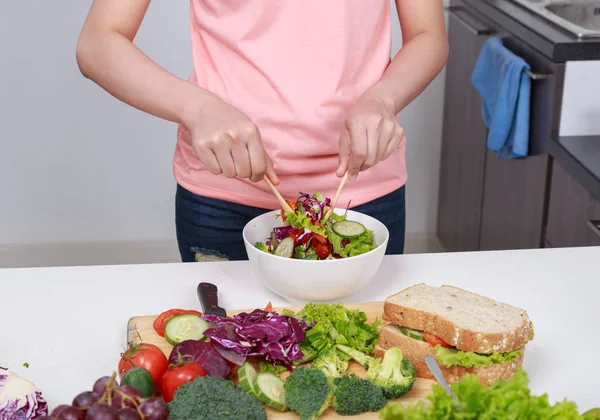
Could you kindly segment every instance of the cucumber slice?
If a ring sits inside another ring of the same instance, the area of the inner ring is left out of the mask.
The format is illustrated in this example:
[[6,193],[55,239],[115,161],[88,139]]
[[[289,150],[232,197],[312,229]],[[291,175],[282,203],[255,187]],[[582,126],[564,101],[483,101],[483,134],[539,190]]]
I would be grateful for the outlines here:
[[289,409],[285,403],[285,397],[284,382],[277,376],[270,373],[260,373],[257,377],[255,388],[256,394],[260,401],[281,412],[288,411]]
[[426,341],[424,337],[424,336],[423,332],[405,327],[399,327],[400,332],[409,337],[420,341]]
[[256,382],[258,374],[256,370],[253,365],[246,361],[238,370],[238,377],[241,387],[247,392],[251,394],[256,396]]
[[274,253],[275,255],[287,258],[291,258],[293,254],[294,250],[294,239],[290,237],[286,237],[288,238],[283,239],[277,246]]
[[173,345],[176,345],[186,340],[204,340],[204,333],[209,327],[209,323],[197,315],[191,314],[184,314],[172,318],[168,321],[165,327],[165,337],[168,342]]
[[332,227],[334,232],[340,236],[344,238],[352,238],[357,237],[364,233],[366,230],[365,226],[358,222],[352,221],[343,221],[334,223]]

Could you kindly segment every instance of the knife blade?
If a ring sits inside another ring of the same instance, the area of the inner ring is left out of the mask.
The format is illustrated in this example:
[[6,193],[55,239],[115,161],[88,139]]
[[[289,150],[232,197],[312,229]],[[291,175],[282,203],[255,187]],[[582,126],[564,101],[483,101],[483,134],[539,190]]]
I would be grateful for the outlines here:
[[456,396],[451,389],[444,376],[439,365],[435,359],[432,356],[428,355],[425,358],[425,362],[429,369],[432,373],[435,378],[442,387],[446,392],[448,396],[450,396],[454,401],[458,401]]
[[226,317],[227,315],[226,311],[218,305],[218,290],[217,286],[211,283],[201,282],[197,288],[197,293],[204,313],[221,317]]

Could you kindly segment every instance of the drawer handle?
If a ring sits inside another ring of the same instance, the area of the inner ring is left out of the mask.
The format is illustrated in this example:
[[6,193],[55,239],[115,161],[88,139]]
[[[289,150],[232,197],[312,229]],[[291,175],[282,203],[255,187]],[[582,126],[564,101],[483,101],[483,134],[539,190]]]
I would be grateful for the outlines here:
[[589,220],[588,223],[588,225],[593,232],[600,237],[600,220]]
[[547,74],[535,73],[529,70],[530,69],[525,69],[526,74],[533,80],[538,80],[547,79],[553,76],[551,75],[553,74]]
[[457,12],[467,13],[463,7],[453,6],[449,6],[444,8],[448,13],[454,17],[465,26],[468,30],[477,35],[490,35],[494,33],[494,30],[489,28],[483,29],[479,29],[474,26],[466,19]]

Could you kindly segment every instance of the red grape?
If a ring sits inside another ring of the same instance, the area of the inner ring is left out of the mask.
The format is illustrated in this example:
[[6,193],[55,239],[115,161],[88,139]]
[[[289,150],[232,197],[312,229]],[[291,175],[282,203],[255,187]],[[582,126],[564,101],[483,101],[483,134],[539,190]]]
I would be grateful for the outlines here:
[[143,415],[145,420],[165,420],[169,418],[169,410],[168,406],[165,401],[161,398],[157,397],[150,397],[141,404],[140,409]]
[[130,408],[122,408],[117,411],[118,419],[121,420],[141,420],[141,418],[139,414],[136,409]]
[[100,405],[95,405],[89,409],[85,418],[87,420],[119,420],[117,413],[117,410],[107,405],[102,404]]
[[58,414],[52,413],[52,418],[58,420],[85,420],[85,412],[80,409],[73,407],[69,406],[65,406],[65,408],[59,411]]
[[65,410],[71,408],[71,406],[65,404],[55,407],[50,414],[52,417],[57,416]]
[[98,400],[99,396],[93,392],[88,391],[81,393],[75,398],[72,403],[73,407],[82,409],[84,411],[88,409]]
[[111,378],[107,376],[101,378],[96,381],[93,387],[93,392],[94,392],[100,395],[104,392],[106,384],[110,381]]
[[137,389],[131,386],[126,385],[122,387],[119,390],[128,396],[134,398],[134,401],[130,398],[125,398],[117,392],[113,392],[112,397],[112,402],[111,406],[117,408],[127,408],[125,407],[135,408],[137,402],[139,405],[139,400],[141,397],[141,395]]

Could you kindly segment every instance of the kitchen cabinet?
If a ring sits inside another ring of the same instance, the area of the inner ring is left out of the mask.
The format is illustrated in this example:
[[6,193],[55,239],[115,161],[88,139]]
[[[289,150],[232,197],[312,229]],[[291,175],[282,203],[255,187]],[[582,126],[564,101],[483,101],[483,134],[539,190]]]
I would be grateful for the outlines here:
[[[437,236],[447,251],[463,251],[538,248],[543,247],[550,169],[550,158],[547,152],[547,146],[550,136],[558,131],[564,64],[553,62],[521,40],[460,1],[451,1],[448,33],[450,45],[450,53],[447,65],[440,175]],[[494,152],[487,148],[487,130],[481,116],[481,98],[471,83],[471,77],[483,45],[491,36],[502,37],[507,48],[527,61],[534,75],[531,94],[530,139],[529,157],[521,159],[499,159]]]
[[451,50],[447,61],[444,106],[438,209],[438,221],[437,234],[444,247],[448,250],[457,251],[470,251],[479,249],[480,223],[482,206],[483,176],[485,165],[486,144],[485,140],[487,129],[481,118],[481,101],[479,95],[471,83],[471,75],[483,45],[489,36],[490,30],[463,10],[455,10],[449,17],[448,37]]
[[600,221],[600,201],[597,200],[555,160],[553,163],[552,178],[548,210],[548,220],[546,230],[546,239],[549,247],[556,247],[600,246],[600,235],[591,225],[590,221]]

